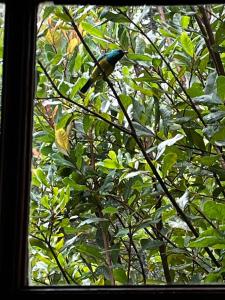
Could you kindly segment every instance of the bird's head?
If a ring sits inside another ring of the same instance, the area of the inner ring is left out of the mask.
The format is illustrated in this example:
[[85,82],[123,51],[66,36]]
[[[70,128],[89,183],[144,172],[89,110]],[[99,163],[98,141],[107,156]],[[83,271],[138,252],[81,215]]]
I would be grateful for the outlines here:
[[125,54],[129,52],[125,51],[124,51],[120,49],[116,50],[113,50],[108,53],[107,53],[106,57],[107,55],[107,59],[110,63],[114,64],[120,60],[124,55]]

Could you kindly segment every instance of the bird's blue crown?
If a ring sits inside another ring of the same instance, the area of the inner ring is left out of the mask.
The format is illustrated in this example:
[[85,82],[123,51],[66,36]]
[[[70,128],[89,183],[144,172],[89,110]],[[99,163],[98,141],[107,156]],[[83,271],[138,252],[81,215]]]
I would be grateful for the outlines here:
[[110,51],[110,52],[106,54],[106,58],[108,61],[109,62],[112,64],[114,64],[121,59],[124,55],[124,51],[122,50],[114,50]]

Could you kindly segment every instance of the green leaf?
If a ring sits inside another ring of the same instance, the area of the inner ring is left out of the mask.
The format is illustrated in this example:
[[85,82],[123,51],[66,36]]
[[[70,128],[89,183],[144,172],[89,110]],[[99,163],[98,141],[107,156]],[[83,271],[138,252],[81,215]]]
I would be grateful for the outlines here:
[[217,45],[222,44],[220,43],[224,42],[225,38],[225,22],[221,22],[219,27],[217,31],[216,32],[215,37],[215,41]]
[[[201,164],[208,166],[210,166],[214,164],[219,160],[220,156],[221,155],[215,155],[211,156],[204,156],[197,159],[199,160]],[[225,129],[224,127],[224,131],[225,133]],[[224,136],[225,138],[225,135]]]
[[121,34],[119,34],[119,39],[122,47],[126,49],[127,49],[127,48],[129,44],[129,37],[127,29],[124,28]]
[[225,76],[218,76],[216,81],[217,87],[217,94],[221,99],[222,100],[224,101],[225,99]]
[[181,19],[181,25],[183,29],[187,29],[188,26],[190,22],[190,17],[188,16],[182,16]]
[[144,136],[149,137],[153,137],[154,135],[154,134],[151,130],[139,123],[134,121],[135,122],[132,122],[135,129],[136,133],[139,137]]
[[206,69],[209,61],[209,55],[208,50],[206,47],[205,50],[203,50],[201,58],[199,65],[199,70],[201,73],[205,72]]
[[132,60],[139,61],[152,61],[152,58],[150,56],[142,54],[128,54],[127,57]]
[[153,92],[151,88],[149,88],[147,89],[140,86],[133,82],[130,82],[130,84],[131,88],[132,88],[137,91],[139,91],[143,94],[149,96],[153,96]]
[[35,133],[34,132],[33,137],[36,141],[48,143],[53,143],[55,139],[55,136],[53,132],[52,133],[41,131]]
[[166,154],[164,157],[162,165],[162,172],[164,177],[166,177],[168,172],[169,172],[174,165],[177,161],[177,154],[175,153],[169,152],[171,153]]
[[130,96],[123,94],[122,94],[119,96],[121,101],[122,101],[123,105],[127,110],[128,106],[132,104],[132,98]]
[[172,138],[162,142],[158,145],[157,149],[157,153],[156,160],[159,159],[159,158],[164,152],[167,146],[171,146],[177,142],[178,141],[184,138],[184,135],[180,134],[177,134],[176,136]]
[[122,175],[119,180],[120,183],[122,180],[131,178],[135,177],[139,175],[149,174],[149,171],[134,171],[132,172],[126,173],[122,174]]
[[106,214],[114,214],[118,212],[118,208],[112,207],[107,207],[103,209],[102,212]]
[[220,128],[216,133],[212,135],[210,141],[213,143],[224,141],[225,141],[225,128],[224,126]]
[[170,31],[163,29],[165,28],[160,28],[159,30],[160,34],[164,36],[165,37],[169,37],[176,38],[176,35]]
[[66,114],[64,115],[63,115],[57,123],[56,125],[56,129],[64,128],[68,127],[67,126],[71,121],[73,117],[71,114]]
[[88,190],[88,187],[86,185],[82,185],[78,184],[71,179],[67,177],[63,179],[63,183],[66,185],[70,185],[68,186],[73,187],[74,191],[84,191]]
[[204,93],[203,88],[201,83],[194,82],[191,87],[192,88],[187,89],[187,91],[188,95],[192,98],[202,96]]
[[55,7],[53,6],[47,6],[44,8],[43,19],[45,19],[54,11]]
[[37,168],[35,172],[37,176],[41,183],[47,187],[49,187],[49,184],[46,178],[46,175],[41,168]]
[[83,61],[83,56],[79,53],[77,53],[74,59],[74,70],[77,72],[79,72],[81,68]]
[[105,11],[105,12],[101,14],[101,18],[105,18],[110,21],[117,23],[127,23],[125,22],[129,23],[130,21],[123,15],[119,13],[120,14],[116,14],[109,11]]
[[208,200],[204,205],[203,210],[205,214],[209,217],[209,219],[217,220],[223,222],[225,219],[225,204],[219,203],[217,203],[211,200]]
[[167,221],[169,226],[172,228],[176,228],[181,229],[186,231],[190,231],[190,229],[184,221],[177,217],[173,217],[173,218],[174,219],[170,220]]
[[144,54],[145,52],[145,48],[146,44],[143,38],[139,36],[137,36],[135,40],[135,53],[140,54]]
[[106,167],[104,168],[113,169],[120,169],[121,167],[118,162],[108,159],[106,159],[102,162],[100,162],[95,165],[100,165]]
[[111,159],[112,160],[118,162],[116,153],[115,152],[111,150],[112,151],[109,151],[108,155]]
[[113,270],[113,275],[116,281],[117,281],[123,284],[126,284],[128,279],[127,280],[127,276],[124,270],[125,269],[119,268]]
[[209,95],[204,95],[195,97],[192,99],[195,104],[199,104],[209,106],[222,104],[222,101],[221,100],[217,95],[213,94],[207,94]]
[[163,241],[158,240],[142,239],[140,241],[142,249],[142,250],[157,249],[164,244]]
[[194,52],[195,48],[193,43],[192,42],[190,38],[186,32],[182,32],[181,36],[180,37],[180,41],[183,48],[186,53],[192,57],[194,56]]
[[95,223],[93,224],[98,224],[100,222],[105,222],[109,220],[105,218],[92,217],[94,218],[89,218],[85,220],[80,223],[79,222],[78,228],[82,227],[82,226],[91,224]]
[[179,198],[176,200],[177,203],[182,210],[184,210],[184,209],[189,201],[189,192],[187,189],[184,194]]
[[71,22],[71,20],[69,16],[65,13],[59,9],[56,9],[55,11],[55,15],[60,19],[66,22]]
[[47,251],[49,250],[45,243],[44,242],[44,241],[39,240],[35,238],[31,238],[30,237],[29,242],[32,248],[33,247],[37,247],[43,250]]
[[58,153],[54,153],[52,156],[52,158],[55,164],[61,166],[69,167],[73,169],[75,169],[74,163],[73,165],[70,161],[69,161],[65,159]]
[[50,203],[49,199],[50,200],[48,196],[46,195],[44,195],[41,199],[41,201],[40,202],[42,206],[48,209],[50,209],[50,204],[49,201]]
[[85,133],[88,133],[89,129],[92,127],[93,123],[93,119],[90,115],[86,114],[85,114],[83,118],[83,128]]
[[211,113],[210,113],[207,115],[203,117],[203,119],[206,123],[211,124],[216,122],[217,121],[222,119],[225,115],[225,111],[219,111]]
[[86,82],[87,80],[84,78],[79,78],[74,85],[70,94],[70,98],[73,99],[74,97],[83,86]]
[[206,150],[205,145],[203,138],[203,136],[202,136],[197,132],[193,129],[189,128],[184,128],[184,130],[188,138],[188,139],[191,143],[192,144],[196,145],[198,148],[204,151]]
[[216,273],[211,273],[207,275],[204,281],[206,284],[209,283],[223,283],[223,274],[222,274],[219,272],[214,272]]
[[76,246],[77,251],[81,253],[82,254],[93,257],[93,258],[102,259],[102,252],[101,254],[100,249],[94,246],[89,245],[85,244],[81,244]]
[[70,89],[71,87],[70,83],[63,81],[58,85],[58,88],[63,95],[67,95],[67,93]]
[[81,25],[82,25],[83,30],[84,30],[90,34],[92,36],[96,36],[100,38],[103,38],[104,36],[102,32],[93,25],[83,21]]
[[104,162],[99,162],[95,165],[104,166],[105,168],[114,169],[123,169],[123,166],[118,162],[116,153],[115,152],[111,150],[112,151],[109,151],[108,155],[110,158],[111,159],[106,159],[102,161]]
[[213,72],[208,75],[205,87],[205,94],[207,95],[213,93],[215,89],[215,85],[217,76],[218,76],[216,71]]
[[221,238],[214,236],[204,236],[206,237],[201,237],[197,239],[194,241],[190,242],[189,246],[195,248],[210,247],[219,244],[225,245],[225,238]]
[[120,237],[127,236],[128,232],[129,234],[129,229],[125,228],[121,228],[123,229],[119,229],[119,230],[115,236],[116,237]]

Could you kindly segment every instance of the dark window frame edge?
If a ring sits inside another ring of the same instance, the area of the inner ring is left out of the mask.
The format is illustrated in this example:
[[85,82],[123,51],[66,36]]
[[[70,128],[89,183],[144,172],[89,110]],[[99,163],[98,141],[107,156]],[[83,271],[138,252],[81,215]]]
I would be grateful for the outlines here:
[[[29,206],[31,167],[32,154],[31,150],[32,140],[33,106],[34,86],[36,21],[38,4],[45,1],[34,0],[26,2],[15,11],[14,0],[2,1],[6,4],[3,75],[2,119],[0,182],[0,229],[2,244],[0,251],[0,274],[3,279],[2,286],[8,292],[21,295],[32,294],[40,295],[44,294],[69,295],[93,294],[100,295],[135,294],[168,295],[183,294],[194,295],[225,294],[225,286],[219,285],[197,285],[151,286],[132,286],[100,287],[96,286],[74,287],[69,286],[63,287],[34,287],[28,286],[26,256],[27,258],[27,241]],[[164,1],[161,5],[169,5],[201,4],[205,1],[184,1],[185,3],[170,0]],[[87,1],[81,4],[106,4],[106,1]],[[160,5],[157,1],[149,1],[145,0],[138,4]],[[69,1],[65,4],[79,4],[82,0],[74,1]],[[62,0],[55,0],[54,4],[63,4]],[[211,3],[224,3],[224,1],[211,1]],[[131,0],[127,5],[133,4]]]

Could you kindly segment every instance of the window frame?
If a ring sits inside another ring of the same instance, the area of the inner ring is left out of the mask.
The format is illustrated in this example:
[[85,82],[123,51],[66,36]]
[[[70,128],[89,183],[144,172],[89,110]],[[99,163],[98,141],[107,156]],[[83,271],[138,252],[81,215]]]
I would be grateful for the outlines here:
[[[21,1],[16,10],[14,0],[5,0],[5,22],[4,45],[3,76],[1,136],[0,143],[0,232],[1,239],[0,256],[0,271],[2,288],[11,294],[20,295],[41,295],[45,294],[54,295],[121,295],[125,294],[163,296],[187,294],[188,295],[221,295],[225,293],[225,285],[182,285],[160,286],[155,285],[149,286],[120,286],[114,287],[106,286],[102,287],[94,286],[77,287],[71,286],[61,287],[57,286],[45,287],[34,287],[28,286],[28,224],[30,189],[31,175],[32,143],[33,104],[35,85],[35,61],[37,12],[38,4],[45,2],[39,0]],[[89,0],[78,0],[72,1],[55,0],[53,4],[80,4],[112,4],[116,5],[115,1]],[[151,2],[140,0],[138,5],[146,4],[155,5],[181,5],[179,1],[165,0],[160,4],[155,0]],[[195,1],[186,0],[182,5],[201,4],[205,1]],[[136,5],[131,1],[127,1],[126,5]],[[218,0],[217,4],[225,2]]]

